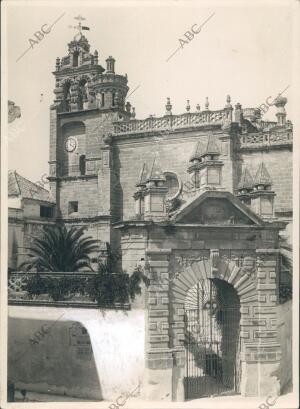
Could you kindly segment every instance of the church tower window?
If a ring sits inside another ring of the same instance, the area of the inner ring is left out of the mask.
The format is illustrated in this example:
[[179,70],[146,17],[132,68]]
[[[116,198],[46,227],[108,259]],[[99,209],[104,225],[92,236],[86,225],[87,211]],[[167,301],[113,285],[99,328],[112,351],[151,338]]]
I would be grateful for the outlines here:
[[68,112],[70,111],[71,93],[70,92],[71,83],[72,82],[68,81],[64,84],[64,95],[63,100],[64,102],[63,111]]
[[74,52],[73,55],[73,66],[76,67],[78,66],[79,54],[79,52]]
[[79,85],[78,102],[78,109],[81,110],[83,109],[83,103],[87,101],[88,99],[87,81],[88,80],[84,79],[80,81]]
[[80,155],[79,161],[79,165],[80,175],[85,175],[86,173],[86,156],[84,155]]

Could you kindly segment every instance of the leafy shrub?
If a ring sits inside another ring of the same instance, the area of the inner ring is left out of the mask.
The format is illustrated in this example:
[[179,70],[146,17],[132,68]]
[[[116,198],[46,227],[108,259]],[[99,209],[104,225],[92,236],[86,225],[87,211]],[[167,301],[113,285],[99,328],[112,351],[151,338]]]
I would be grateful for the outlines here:
[[148,288],[150,281],[144,274],[140,267],[136,267],[134,271],[130,277],[129,278],[128,293],[132,301],[134,300],[136,295],[140,295],[141,293],[141,289],[140,285],[142,281]]
[[128,286],[128,275],[123,273],[119,274],[113,274],[106,272],[100,271],[93,277],[88,280],[87,292],[92,301],[96,301],[99,306],[113,305],[117,303],[127,303],[129,300],[127,288]]
[[24,290],[28,292],[28,293],[31,298],[33,295],[38,295],[47,293],[47,290],[45,281],[38,273],[29,277],[24,287]]
[[37,273],[28,278],[27,282],[24,289],[28,292],[30,296],[43,294],[47,294],[55,301],[63,300],[68,296],[73,296],[77,294],[83,295],[87,295],[92,301],[97,302],[98,306],[112,306],[118,304],[124,304],[134,300],[136,295],[141,295],[141,282],[148,286],[150,281],[144,274],[141,267],[136,267],[130,276],[123,271],[118,273],[114,273],[116,261],[113,255],[109,254],[105,262],[101,262],[97,273],[91,277],[78,277],[62,275],[61,277],[53,276],[42,276]]
[[98,306],[109,305],[114,305],[118,303],[122,304],[127,303],[131,300],[134,300],[136,295],[141,293],[141,289],[140,285],[143,281],[147,287],[149,284],[149,280],[143,273],[140,267],[136,267],[131,276],[123,272],[116,274],[112,273],[106,263],[100,266],[98,273],[94,277],[90,278],[87,288],[87,292],[92,300],[97,302]]
[[61,277],[45,276],[41,276],[38,272],[28,278],[27,282],[24,288],[24,290],[28,292],[31,297],[34,295],[48,294],[54,301],[64,300],[66,296],[71,296],[77,293],[84,295],[85,291],[85,284],[87,280],[86,278],[82,277],[77,278],[73,276],[72,277],[68,277],[64,275]]

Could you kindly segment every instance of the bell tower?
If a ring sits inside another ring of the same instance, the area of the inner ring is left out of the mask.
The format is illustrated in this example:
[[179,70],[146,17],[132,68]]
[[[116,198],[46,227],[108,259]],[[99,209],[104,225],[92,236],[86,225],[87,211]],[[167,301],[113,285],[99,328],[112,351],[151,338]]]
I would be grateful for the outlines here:
[[89,234],[100,240],[111,242],[111,230],[110,226],[114,216],[112,212],[112,197],[113,149],[111,142],[110,134],[113,130],[113,123],[121,120],[126,121],[132,116],[127,104],[125,109],[125,99],[128,91],[127,80],[127,75],[120,75],[115,73],[115,59],[110,55],[106,60],[106,69],[100,64],[98,51],[91,52],[91,48],[87,38],[82,34],[82,30],[89,30],[87,26],[82,26],[83,17],[77,16],[79,23],[74,28],[79,31],[68,45],[68,54],[61,58],[57,58],[53,74],[55,78],[54,102],[50,108],[50,154],[49,162],[50,168],[49,177],[51,193],[57,204],[57,219],[70,224],[85,224],[89,226]]

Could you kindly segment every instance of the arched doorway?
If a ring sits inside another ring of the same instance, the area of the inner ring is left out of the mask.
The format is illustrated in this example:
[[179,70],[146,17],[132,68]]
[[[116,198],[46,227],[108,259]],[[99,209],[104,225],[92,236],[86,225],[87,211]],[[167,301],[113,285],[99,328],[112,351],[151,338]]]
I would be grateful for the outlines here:
[[185,339],[184,343],[186,354],[184,386],[186,399],[191,399],[214,395],[238,393],[240,381],[240,361],[239,357],[240,345],[239,331],[240,327],[240,301],[237,292],[233,286],[225,281],[217,278],[200,280],[189,289],[186,296],[184,305]]

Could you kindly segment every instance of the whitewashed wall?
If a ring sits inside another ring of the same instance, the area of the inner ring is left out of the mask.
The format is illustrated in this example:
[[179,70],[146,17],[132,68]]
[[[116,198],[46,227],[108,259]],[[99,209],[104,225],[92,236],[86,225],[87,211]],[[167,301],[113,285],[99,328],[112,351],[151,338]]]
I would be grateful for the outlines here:
[[[139,383],[143,383],[144,371],[145,319],[143,310],[123,311],[98,309],[69,309],[45,307],[29,307],[9,306],[9,343],[8,377],[14,382],[16,387],[38,392],[51,393],[84,398],[114,401],[121,394],[129,393],[135,389]],[[79,344],[74,346],[74,342],[70,338],[70,332],[75,322],[81,324],[88,332],[92,349],[92,354],[90,358],[78,355],[78,349],[82,348],[86,338],[78,336]],[[35,332],[40,330],[44,324],[52,330],[36,344],[32,345],[29,340],[34,337]]]

